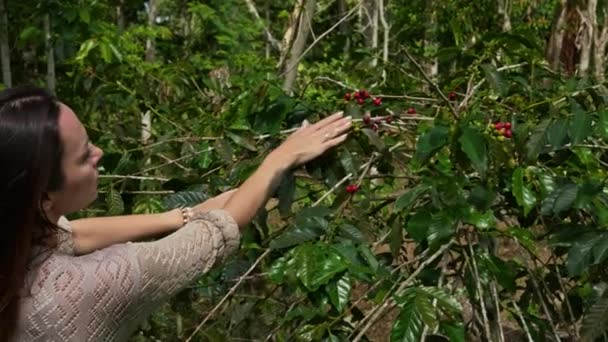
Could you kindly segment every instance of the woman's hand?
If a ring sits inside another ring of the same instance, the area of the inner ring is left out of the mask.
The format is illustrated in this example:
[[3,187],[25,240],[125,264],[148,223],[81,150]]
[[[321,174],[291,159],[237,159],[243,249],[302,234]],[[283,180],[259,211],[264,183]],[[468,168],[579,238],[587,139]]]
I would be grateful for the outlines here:
[[293,133],[276,149],[267,157],[289,167],[299,166],[319,156],[329,149],[345,141],[347,137],[347,131],[352,127],[352,121],[351,117],[343,117],[343,113],[339,112],[311,125],[306,122],[299,129]]

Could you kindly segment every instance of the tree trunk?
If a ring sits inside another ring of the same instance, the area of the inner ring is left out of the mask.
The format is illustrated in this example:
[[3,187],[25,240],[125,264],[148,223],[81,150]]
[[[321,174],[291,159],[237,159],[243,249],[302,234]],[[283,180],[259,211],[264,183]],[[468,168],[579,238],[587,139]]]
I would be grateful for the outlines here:
[[[155,26],[157,16],[158,6],[158,0],[148,0],[148,26],[151,27]],[[155,60],[155,42],[154,38],[150,37],[146,40],[145,60],[150,62]]]
[[[344,43],[343,50],[344,54],[348,54],[350,50],[351,39],[347,36],[349,33],[350,29],[347,21],[343,21],[339,26],[339,30],[340,34],[344,36],[346,40],[345,41],[345,45]],[[344,17],[347,13],[348,12],[346,0],[338,0],[338,14],[340,18]]]
[[606,49],[608,42],[608,16],[604,12],[604,18],[603,22],[602,29],[596,26],[594,31],[593,48],[593,55],[594,75],[597,82],[603,83],[605,80],[605,74],[604,76],[606,61]]
[[278,50],[280,50],[280,44],[274,37],[270,31],[267,25],[267,21],[265,24],[262,20],[253,2],[253,0],[245,0],[245,2],[249,11],[254,17],[257,20],[263,24],[265,38],[268,44],[269,44],[274,48]]
[[286,63],[285,78],[283,86],[283,90],[287,93],[292,93],[293,88],[297,74],[297,69],[301,55],[305,48],[309,33],[312,26],[312,20],[316,6],[316,0],[306,0],[304,10],[301,14],[298,21],[297,34]]
[[56,89],[55,64],[53,42],[52,42],[51,19],[50,13],[44,16],[45,47],[47,58],[47,78],[46,76],[47,83],[47,87],[50,92],[54,94]]
[[512,30],[512,26],[510,18],[511,7],[512,5],[511,0],[498,0],[498,12],[502,22],[502,31],[505,32],[509,32]]
[[[378,44],[379,40],[378,38],[379,34],[379,19],[378,0],[370,0],[367,7],[368,13],[371,19],[369,23],[370,31],[369,47],[375,52],[378,48]],[[374,54],[374,56],[371,62],[371,66],[377,66],[378,60],[377,55]]]
[[[151,136],[152,127],[151,118],[151,114],[150,109],[144,113],[141,114],[141,140],[144,145],[148,143]],[[151,27],[155,26],[158,9],[158,5],[157,0],[149,0],[148,5],[148,26]],[[153,37],[149,37],[146,42],[145,58],[146,62],[153,62],[156,56],[155,51],[155,41]]]
[[377,5],[379,16],[383,31],[383,44],[382,55],[383,61],[385,64],[388,60],[389,49],[390,31],[390,27],[386,21],[385,12],[384,0],[377,0]]
[[4,0],[0,0],[0,56],[2,64],[2,78],[3,82],[6,87],[12,87],[11,61],[10,60],[9,38],[8,35],[8,18],[5,6],[4,5]]
[[[438,49],[437,36],[438,29],[437,16],[437,0],[427,0],[425,18],[427,24],[424,35],[424,44],[426,53],[423,65],[425,72],[431,80],[436,81],[438,74],[438,62],[436,55]],[[430,92],[430,85],[426,82],[423,87],[425,92]]]
[[125,28],[125,18],[124,9],[125,3],[124,5],[124,0],[119,0],[118,6],[116,8],[117,22],[117,26],[119,33],[120,33],[124,32]]
[[559,69],[560,62],[560,58],[562,50],[563,40],[566,28],[567,4],[567,0],[560,0],[559,8],[556,15],[547,47],[546,52],[546,57],[552,69],[557,70]]
[[591,63],[591,56],[592,50],[595,40],[596,31],[598,31],[596,10],[597,12],[597,0],[587,0],[587,8],[578,11],[581,19],[581,27],[580,34],[576,40],[576,45],[580,50],[580,61],[578,69],[578,74],[582,77],[587,77]]
[[281,45],[282,48],[278,65],[279,70],[283,70],[285,66],[286,59],[292,47],[297,32],[302,10],[304,7],[305,0],[297,0],[297,1],[291,14],[288,21],[288,26],[284,33]]

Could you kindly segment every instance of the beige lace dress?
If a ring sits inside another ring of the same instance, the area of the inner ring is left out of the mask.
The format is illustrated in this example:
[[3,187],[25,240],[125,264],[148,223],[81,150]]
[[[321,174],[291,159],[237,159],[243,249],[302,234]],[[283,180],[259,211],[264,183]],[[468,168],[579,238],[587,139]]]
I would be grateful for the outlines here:
[[28,281],[29,286],[22,294],[22,303],[17,335],[14,341],[22,342],[39,341],[50,342],[83,341],[125,341],[152,311],[238,248],[240,235],[236,224],[226,211],[217,210],[202,214],[197,214],[191,222],[165,238],[152,242],[118,244],[83,256],[75,256],[69,223],[64,217],[59,224],[62,228],[59,248],[51,254],[33,261]]

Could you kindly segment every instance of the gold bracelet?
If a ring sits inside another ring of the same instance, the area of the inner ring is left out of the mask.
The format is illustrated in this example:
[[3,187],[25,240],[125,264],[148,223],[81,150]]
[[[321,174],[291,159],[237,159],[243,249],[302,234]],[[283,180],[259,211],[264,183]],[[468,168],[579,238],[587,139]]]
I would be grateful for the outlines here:
[[189,207],[181,207],[180,210],[182,218],[182,222],[183,226],[184,226],[190,222],[191,214],[192,209]]

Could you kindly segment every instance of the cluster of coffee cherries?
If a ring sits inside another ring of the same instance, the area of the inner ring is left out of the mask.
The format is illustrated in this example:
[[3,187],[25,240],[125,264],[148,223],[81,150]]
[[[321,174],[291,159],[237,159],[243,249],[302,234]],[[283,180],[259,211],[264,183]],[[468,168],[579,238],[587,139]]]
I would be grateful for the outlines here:
[[364,125],[374,131],[378,131],[379,127],[379,123],[383,121],[387,123],[387,124],[391,124],[393,122],[393,118],[392,116],[380,117],[372,118],[369,114],[365,114],[363,117],[362,121]]
[[372,98],[367,90],[363,89],[359,90],[352,93],[349,92],[344,95],[344,100],[347,101],[351,101],[353,98],[359,105],[363,105],[367,99],[371,99],[372,104],[375,106],[381,106],[382,104],[382,98],[378,97],[376,97]]
[[359,185],[355,184],[351,184],[346,186],[345,191],[350,194],[352,194],[356,193],[359,189]]
[[495,130],[495,134],[499,136],[499,137],[510,138],[512,137],[512,133],[511,129],[512,125],[510,122],[498,122],[493,125]]

